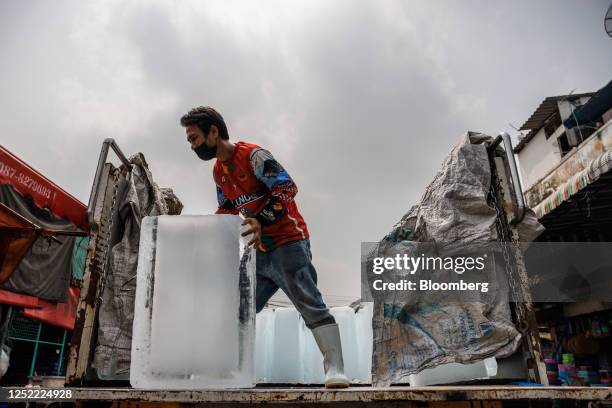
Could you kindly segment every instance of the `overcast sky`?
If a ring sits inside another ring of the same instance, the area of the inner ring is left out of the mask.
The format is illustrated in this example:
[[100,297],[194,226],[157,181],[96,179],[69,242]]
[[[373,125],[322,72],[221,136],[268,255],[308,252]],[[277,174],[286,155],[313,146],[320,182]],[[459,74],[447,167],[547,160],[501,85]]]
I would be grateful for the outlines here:
[[189,148],[177,119],[194,105],[212,105],[224,115],[232,140],[246,140],[268,148],[292,175],[299,187],[297,203],[309,226],[321,290],[330,304],[346,303],[359,296],[360,242],[380,240],[419,197],[452,146],[467,129],[493,134],[523,124],[545,96],[596,90],[612,78],[612,39],[606,36],[602,21],[611,0],[565,1],[285,1],[0,1],[0,143],[82,201],[87,202],[102,140],[113,136],[126,154],[143,152],[159,185],[173,188],[185,206],[185,214],[205,214],[215,211],[216,199],[210,163],[201,162]]

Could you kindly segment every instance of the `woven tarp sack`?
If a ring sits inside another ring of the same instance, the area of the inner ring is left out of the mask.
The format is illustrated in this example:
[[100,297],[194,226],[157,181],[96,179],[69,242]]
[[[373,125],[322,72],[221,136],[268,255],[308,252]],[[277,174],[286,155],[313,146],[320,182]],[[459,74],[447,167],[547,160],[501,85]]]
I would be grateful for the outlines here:
[[[444,296],[424,296],[412,291],[371,291],[374,300],[372,378],[374,386],[387,386],[393,383],[406,383],[409,375],[446,363],[470,363],[490,357],[505,357],[514,354],[522,337],[512,322],[508,298],[504,295],[506,288],[500,287],[494,291],[470,296],[469,302],[447,301]],[[433,180],[427,187],[418,204],[412,207],[383,239],[375,245],[367,258],[389,257],[408,252],[420,243],[434,243],[437,249],[446,253],[496,241],[496,209],[487,201],[491,186],[491,168],[486,144],[492,137],[479,133],[469,132],[464,135],[445,160]],[[528,223],[522,229],[530,239],[543,229],[529,214]],[[397,281],[398,276],[391,271],[377,278]],[[491,273],[499,273],[503,268],[497,265]]]

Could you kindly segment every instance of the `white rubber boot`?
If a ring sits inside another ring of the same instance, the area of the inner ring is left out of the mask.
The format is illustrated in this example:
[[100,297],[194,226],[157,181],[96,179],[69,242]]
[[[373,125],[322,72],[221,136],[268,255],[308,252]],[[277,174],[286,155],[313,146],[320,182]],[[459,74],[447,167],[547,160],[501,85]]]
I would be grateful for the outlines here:
[[344,374],[344,368],[339,330],[337,324],[327,324],[316,328],[312,330],[316,342],[324,358],[325,384],[325,388],[345,388],[349,386],[349,382],[347,378]]

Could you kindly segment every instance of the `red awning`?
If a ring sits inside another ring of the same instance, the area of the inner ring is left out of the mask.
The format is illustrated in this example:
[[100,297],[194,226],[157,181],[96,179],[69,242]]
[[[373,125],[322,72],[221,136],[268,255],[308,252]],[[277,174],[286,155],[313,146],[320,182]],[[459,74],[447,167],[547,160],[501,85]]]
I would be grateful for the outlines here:
[[42,300],[37,297],[18,293],[2,289],[0,289],[0,304],[10,305],[24,307],[23,315],[33,319],[42,321],[50,324],[68,329],[73,330],[76,317],[76,310],[78,305],[80,294],[80,288],[70,287],[68,299],[66,303],[55,303]]
[[50,324],[71,330],[73,330],[76,317],[76,311],[80,295],[80,288],[71,287],[69,290],[69,294],[67,303],[53,303],[38,299],[38,308],[25,308],[23,314],[25,316]]
[[6,282],[17,268],[23,258],[27,253],[36,239],[41,235],[52,237],[56,235],[87,236],[87,232],[75,231],[49,230],[39,227],[7,206],[0,202],[0,284]]
[[32,308],[34,307],[38,307],[39,302],[39,298],[35,296],[25,295],[2,289],[0,289],[0,303],[5,304],[24,307],[28,307]]
[[0,283],[3,283],[9,279],[23,258],[30,249],[39,234],[35,225],[0,202]]
[[86,231],[89,231],[86,213],[86,206],[81,202],[25,163],[1,145],[0,146],[0,183],[10,185],[23,196],[28,196],[32,198],[37,206],[41,208],[48,208],[52,213],[60,218],[66,218],[76,226]]
[[36,297],[17,293],[2,289],[0,289],[0,303],[5,304],[24,307],[23,315],[53,325],[68,329],[73,330],[76,317],[76,311],[80,295],[80,288],[71,287],[69,290],[68,302],[64,303],[54,303],[43,300]]

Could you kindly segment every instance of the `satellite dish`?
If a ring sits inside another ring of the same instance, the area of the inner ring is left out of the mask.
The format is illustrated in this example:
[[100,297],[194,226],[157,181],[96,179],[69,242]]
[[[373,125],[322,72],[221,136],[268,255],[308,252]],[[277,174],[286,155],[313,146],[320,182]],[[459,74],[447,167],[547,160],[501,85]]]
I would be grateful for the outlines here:
[[612,4],[611,4],[606,13],[604,21],[604,26],[605,30],[608,35],[608,36],[612,37]]

